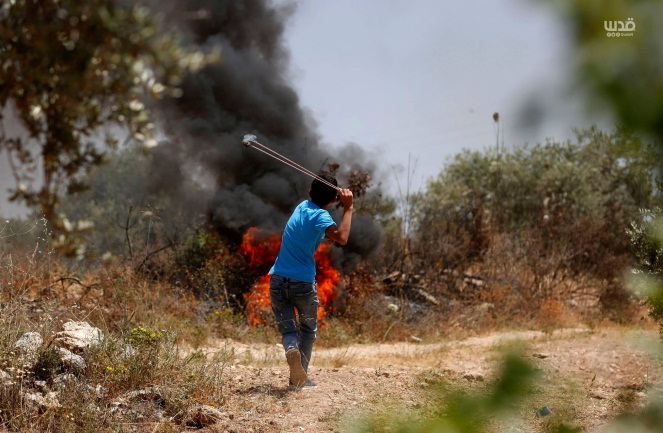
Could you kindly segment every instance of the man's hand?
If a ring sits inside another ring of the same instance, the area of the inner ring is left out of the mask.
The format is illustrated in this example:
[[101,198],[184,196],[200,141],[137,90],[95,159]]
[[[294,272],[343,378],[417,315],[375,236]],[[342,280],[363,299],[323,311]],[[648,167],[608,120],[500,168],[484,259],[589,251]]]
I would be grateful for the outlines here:
[[347,189],[340,189],[338,194],[339,198],[343,205],[345,209],[351,209],[353,205],[353,194],[351,190]]
[[353,207],[353,193],[348,189],[340,189],[338,196],[344,207],[344,212],[342,220],[339,226],[333,225],[327,228],[326,235],[333,241],[343,245],[347,243],[350,232]]

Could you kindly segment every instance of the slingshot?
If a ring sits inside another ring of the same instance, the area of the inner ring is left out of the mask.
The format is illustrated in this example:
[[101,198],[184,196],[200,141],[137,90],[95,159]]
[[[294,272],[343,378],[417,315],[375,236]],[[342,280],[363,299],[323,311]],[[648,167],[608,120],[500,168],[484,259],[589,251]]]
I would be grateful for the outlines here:
[[257,136],[250,134],[246,134],[243,138],[242,143],[244,147],[251,147],[305,174],[340,192],[341,188],[320,177],[311,171],[295,162],[282,155],[257,141]]

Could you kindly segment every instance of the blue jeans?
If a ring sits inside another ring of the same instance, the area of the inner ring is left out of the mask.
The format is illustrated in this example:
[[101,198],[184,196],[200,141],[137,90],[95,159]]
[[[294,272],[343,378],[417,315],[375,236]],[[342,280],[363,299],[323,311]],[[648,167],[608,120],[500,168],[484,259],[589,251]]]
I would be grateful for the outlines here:
[[271,304],[282,340],[283,347],[286,352],[294,348],[299,350],[302,356],[302,367],[307,371],[317,330],[317,319],[319,302],[316,283],[304,282],[273,274],[270,280],[270,292]]

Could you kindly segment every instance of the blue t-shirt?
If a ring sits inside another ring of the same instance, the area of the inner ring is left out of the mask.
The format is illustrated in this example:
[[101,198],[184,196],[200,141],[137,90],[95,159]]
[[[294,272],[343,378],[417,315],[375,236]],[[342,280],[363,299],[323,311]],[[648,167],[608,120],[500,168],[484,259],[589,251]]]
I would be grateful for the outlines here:
[[311,201],[307,200],[298,205],[288,221],[285,228],[279,253],[275,263],[268,273],[306,282],[314,282],[316,273],[314,255],[321,242],[328,227],[335,224],[328,211],[322,209]]

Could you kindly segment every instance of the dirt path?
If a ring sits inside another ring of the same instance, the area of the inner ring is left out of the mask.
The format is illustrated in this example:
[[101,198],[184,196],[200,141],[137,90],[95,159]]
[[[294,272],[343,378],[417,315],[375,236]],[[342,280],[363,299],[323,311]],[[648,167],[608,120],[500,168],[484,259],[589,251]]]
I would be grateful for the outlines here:
[[[627,407],[636,408],[645,404],[650,393],[663,388],[663,364],[652,360],[646,346],[660,345],[657,331],[611,329],[599,330],[571,329],[546,334],[536,331],[497,333],[485,336],[434,344],[399,343],[393,344],[356,345],[331,349],[315,349],[310,371],[310,377],[318,383],[317,387],[296,392],[287,391],[287,370],[280,347],[276,345],[247,345],[225,340],[214,342],[208,350],[211,354],[219,348],[234,350],[234,360],[227,370],[226,420],[207,431],[250,432],[299,432],[350,431],[361,415],[420,413],[426,410],[428,378],[434,377],[467,389],[481,388],[494,377],[505,347],[516,341],[520,341],[522,355],[540,370],[541,374],[512,431],[517,432],[544,431],[547,422],[553,419],[572,423],[589,431],[598,431],[617,413]],[[534,410],[548,404],[556,414],[552,417],[535,419]]]

